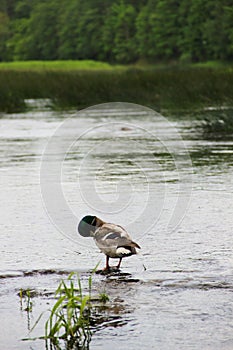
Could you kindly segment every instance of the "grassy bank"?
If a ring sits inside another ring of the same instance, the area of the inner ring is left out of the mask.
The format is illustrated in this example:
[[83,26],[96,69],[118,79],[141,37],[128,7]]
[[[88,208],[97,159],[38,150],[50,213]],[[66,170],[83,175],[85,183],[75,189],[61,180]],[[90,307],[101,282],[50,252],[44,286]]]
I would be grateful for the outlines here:
[[4,70],[8,70],[25,71],[25,70],[36,71],[46,70],[51,71],[59,71],[82,70],[109,70],[117,68],[121,68],[124,66],[116,65],[118,66],[113,66],[108,63],[104,62],[89,60],[66,60],[62,61],[24,61],[4,62],[0,62],[0,71]]
[[[130,102],[141,104],[160,110],[167,109],[176,110],[221,105],[228,105],[233,103],[233,70],[228,67],[224,68],[194,67],[161,68],[113,67],[107,64],[103,63],[84,62],[79,63],[74,61],[72,66],[66,61],[63,62],[32,62],[27,64],[23,61],[18,67],[16,63],[0,65],[0,110],[8,112],[23,110],[24,106],[24,100],[30,98],[50,98],[58,108],[82,108],[100,103],[115,101]],[[93,66],[88,68],[88,64]]]

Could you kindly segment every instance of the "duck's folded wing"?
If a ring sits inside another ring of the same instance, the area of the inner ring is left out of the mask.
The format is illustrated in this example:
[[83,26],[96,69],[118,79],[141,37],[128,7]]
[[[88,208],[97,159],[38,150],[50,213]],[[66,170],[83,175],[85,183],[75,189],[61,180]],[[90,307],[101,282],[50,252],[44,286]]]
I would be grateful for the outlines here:
[[121,238],[117,239],[117,247],[132,247],[136,248],[141,249],[139,245],[135,242],[126,238],[122,237],[124,238]]
[[95,239],[100,242],[100,241],[107,246],[123,247],[126,246],[138,248],[140,249],[140,247],[136,242],[132,241],[131,237],[129,235],[121,226],[109,224],[105,224],[97,230],[95,235]]
[[114,238],[125,237],[129,239],[130,239],[130,237],[126,230],[125,230],[120,226],[112,224],[108,224],[106,223],[97,229],[95,233],[95,239],[106,239],[110,237],[116,239]]

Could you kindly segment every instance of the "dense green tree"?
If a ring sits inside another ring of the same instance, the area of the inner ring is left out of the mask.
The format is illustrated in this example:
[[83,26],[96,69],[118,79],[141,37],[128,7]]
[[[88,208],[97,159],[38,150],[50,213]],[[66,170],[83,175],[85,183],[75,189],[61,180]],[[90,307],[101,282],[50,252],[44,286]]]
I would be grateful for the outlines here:
[[81,11],[79,17],[77,28],[77,42],[76,46],[77,52],[77,58],[86,59],[84,58],[97,59],[104,59],[102,53],[103,49],[102,40],[102,29],[104,24],[106,8],[106,1],[94,1],[89,0],[89,3],[83,3]]
[[233,24],[232,26],[233,20],[233,3],[230,2],[232,1],[228,1],[224,7],[223,24],[223,30],[226,36],[226,44],[225,57],[223,57],[223,59],[232,60],[233,58]]
[[106,56],[111,59],[121,63],[128,63],[133,61],[137,58],[137,54],[135,38],[136,26],[136,19],[137,15],[136,11],[132,5],[126,4],[123,0],[118,3],[114,3],[111,7],[104,25],[103,34],[103,46]]
[[6,13],[2,12],[0,12],[0,61],[3,61],[8,59],[8,42],[10,31],[9,26],[9,22],[10,24],[9,18]]
[[103,52],[102,30],[104,23],[109,0],[95,1],[90,1],[87,3],[82,1],[72,0],[66,7],[60,17],[59,40],[60,40],[59,57],[63,58],[82,59],[86,58],[97,59],[104,59]]
[[205,59],[206,55],[206,41],[204,37],[204,26],[206,15],[206,2],[203,2],[203,0],[192,0],[190,4],[186,25],[183,29],[184,38],[183,41],[183,46],[182,50],[188,58],[192,61],[201,61]]
[[9,18],[14,18],[15,10],[15,9],[17,5],[17,0],[0,0],[0,11],[5,13]]
[[203,39],[205,46],[206,56],[207,60],[210,56],[214,59],[221,58],[221,52],[224,53],[225,41],[226,38],[224,37],[223,26],[222,19],[223,21],[223,12],[222,1],[216,0],[209,0],[206,4],[206,10],[208,14],[208,17],[204,18],[203,29]]
[[6,0],[0,0],[0,12],[5,12],[3,13],[7,14],[6,7]]
[[156,11],[157,0],[150,0],[141,10],[138,15],[136,21],[136,33],[137,51],[140,58],[152,60],[156,59],[157,55],[157,41],[153,31],[155,31],[157,18]]
[[37,4],[34,8],[31,14],[29,25],[30,38],[29,53],[28,59],[53,60],[58,58],[57,50],[59,45],[58,34],[58,8],[59,2],[55,1],[50,1],[48,2],[42,2]]
[[149,59],[150,60],[175,59],[179,57],[181,51],[180,48],[180,44],[182,40],[182,24],[183,24],[179,15],[180,5],[180,1],[172,0],[150,0],[145,7],[143,7],[137,18],[137,31],[136,36],[138,44],[138,51],[141,56]]
[[144,6],[141,10],[136,19],[136,41],[137,51],[138,55],[142,58],[148,58],[151,56],[151,52],[150,47],[151,47],[150,40],[153,37],[149,34],[151,30],[149,22],[150,12],[148,6]]
[[93,59],[124,63],[132,62],[142,59],[151,61],[164,60],[198,61],[213,60],[231,60],[233,56],[233,0],[110,0],[0,0],[0,60],[16,59],[20,60],[35,59],[47,60],[62,59]]
[[59,40],[58,56],[62,59],[77,59],[77,29],[79,17],[81,10],[81,5],[80,1],[75,0],[71,0],[63,9],[60,16],[58,28]]
[[36,0],[18,0],[14,9],[14,18],[17,19],[26,18],[30,18],[33,9],[36,5]]
[[156,55],[161,59],[165,58],[166,59],[176,58],[180,55],[179,47],[179,43],[181,36],[182,27],[180,21],[179,14],[180,0],[161,0],[157,2],[155,17],[155,24],[153,28],[153,34],[155,38],[156,44]]
[[31,50],[32,52],[31,45],[32,40],[31,38],[31,34],[29,31],[29,25],[30,19],[26,18],[22,18],[22,19],[15,20],[12,24],[12,29],[15,33],[13,37],[10,39],[8,44],[10,48],[11,54],[11,58],[14,60],[26,60],[31,58],[30,55]]

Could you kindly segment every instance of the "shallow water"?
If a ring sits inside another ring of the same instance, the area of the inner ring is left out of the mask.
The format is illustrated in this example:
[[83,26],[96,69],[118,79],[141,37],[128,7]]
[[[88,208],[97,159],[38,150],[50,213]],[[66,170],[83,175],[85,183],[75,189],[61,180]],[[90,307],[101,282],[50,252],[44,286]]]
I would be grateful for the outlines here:
[[[150,110],[126,104],[105,105],[81,112],[53,112],[37,103],[36,108],[24,114],[2,115],[0,122],[1,197],[0,288],[0,303],[1,315],[0,344],[2,349],[44,349],[44,340],[22,341],[23,338],[40,336],[44,334],[44,321],[48,315],[45,311],[53,304],[52,295],[61,278],[67,278],[70,271],[78,271],[85,286],[91,269],[100,261],[100,266],[104,265],[104,258],[91,239],[79,237],[76,230],[79,219],[87,213],[93,213],[110,222],[118,223],[125,227],[142,248],[138,255],[122,260],[122,274],[106,276],[94,275],[93,288],[95,292],[106,291],[111,299],[110,321],[103,322],[91,338],[90,349],[204,349],[233,349],[233,254],[232,233],[233,229],[232,208],[233,140],[205,140],[195,126],[193,121],[165,119]],[[32,312],[26,313],[18,295],[21,289],[32,289]],[[27,332],[42,312],[46,313],[32,333]]]

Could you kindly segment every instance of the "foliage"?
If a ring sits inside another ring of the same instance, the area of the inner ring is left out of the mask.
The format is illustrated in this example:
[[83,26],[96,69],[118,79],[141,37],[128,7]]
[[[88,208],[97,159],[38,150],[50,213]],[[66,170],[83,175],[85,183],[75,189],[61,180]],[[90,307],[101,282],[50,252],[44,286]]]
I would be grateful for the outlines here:
[[[91,340],[92,334],[98,327],[100,323],[112,318],[109,316],[104,313],[110,307],[106,304],[109,300],[108,296],[104,291],[98,295],[92,295],[92,277],[95,272],[98,265],[97,265],[88,278],[87,292],[84,293],[84,289],[80,278],[77,273],[73,272],[68,276],[67,281],[61,280],[54,294],[55,303],[49,311],[49,316],[45,324],[45,335],[38,338],[24,338],[23,340],[45,339],[46,343],[46,348],[55,349],[61,349],[64,345],[66,349],[89,349],[89,344]],[[45,312],[42,312],[31,328],[29,313],[32,312],[32,297],[36,295],[36,291],[25,290],[21,289],[19,292],[21,310],[27,311],[28,315],[28,329],[30,333],[35,329],[41,320]],[[26,308],[23,307],[25,303]]]
[[118,0],[114,1],[108,0],[54,0],[48,1],[42,0],[0,0],[0,61],[13,60],[27,60],[90,59],[121,63],[130,63],[138,60],[157,61],[165,60],[169,61],[196,62],[212,60],[232,61],[233,51],[233,0],[175,0]]
[[209,138],[221,138],[222,136],[226,137],[226,135],[228,135],[232,137],[233,133],[233,112],[232,108],[222,108],[218,109],[208,110],[204,113],[204,120],[203,118],[203,114],[202,112],[201,120],[202,120],[201,124],[202,130],[205,136]]
[[81,282],[78,276],[76,286],[73,280],[74,273],[71,273],[68,279],[68,283],[65,283],[62,279],[55,293],[56,301],[51,310],[50,315],[45,325],[45,339],[50,340],[54,344],[58,344],[61,339],[67,343],[67,347],[82,346],[89,343],[91,339],[90,320],[92,303],[91,305],[91,296],[92,276],[89,277],[89,291],[88,295],[83,295]]
[[57,69],[56,62],[51,63],[44,68],[37,63],[31,65],[32,69],[26,69],[25,62],[20,69],[0,69],[0,111],[12,112],[25,109],[25,100],[36,98],[45,98],[51,99],[52,104],[59,108],[74,108],[81,109],[95,104],[116,101],[139,103],[160,110],[168,109],[177,110],[213,106],[232,105],[233,95],[233,71],[231,67],[207,68],[209,67],[194,68],[185,66],[167,69],[161,68],[138,68],[110,69],[108,65],[106,69],[74,69],[69,70],[64,61],[64,69]]
[[0,11],[0,61],[2,60],[6,60],[8,59],[8,55],[7,42],[10,35],[10,31],[9,24],[10,21],[8,15],[5,13]]
[[28,312],[32,312],[32,308],[33,304],[31,297],[31,291],[28,289],[25,290],[21,289],[20,290],[19,294],[20,300],[21,310]]
[[105,49],[107,54],[111,59],[121,63],[128,63],[134,61],[136,58],[136,50],[134,34],[135,34],[135,29],[136,11],[132,5],[127,5],[122,1],[118,4],[113,4],[110,9],[108,16],[106,20],[104,28],[105,34]]

